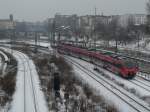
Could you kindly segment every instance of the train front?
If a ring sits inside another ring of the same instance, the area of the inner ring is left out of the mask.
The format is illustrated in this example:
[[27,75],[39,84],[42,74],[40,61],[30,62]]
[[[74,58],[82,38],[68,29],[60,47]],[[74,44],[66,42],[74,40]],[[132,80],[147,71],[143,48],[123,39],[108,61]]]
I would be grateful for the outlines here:
[[137,72],[139,71],[139,69],[137,63],[131,62],[133,61],[124,61],[123,64],[121,71],[122,76],[127,79],[131,79],[135,77]]

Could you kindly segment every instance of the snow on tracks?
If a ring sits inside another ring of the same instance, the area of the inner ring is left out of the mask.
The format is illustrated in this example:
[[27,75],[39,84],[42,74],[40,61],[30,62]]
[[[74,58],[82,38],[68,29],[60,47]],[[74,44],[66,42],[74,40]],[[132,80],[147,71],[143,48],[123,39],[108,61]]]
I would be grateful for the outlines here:
[[[16,81],[17,79],[16,87],[16,91],[13,97],[12,106],[10,110],[10,112],[48,112],[48,110],[44,96],[41,90],[40,89],[40,82],[37,74],[35,65],[34,65],[32,60],[28,59],[30,58],[24,54],[20,52],[14,51],[13,54],[16,59],[17,59],[18,63],[18,69],[17,76]],[[8,52],[11,50],[3,48]]]
[[[100,85],[98,86],[103,86],[103,91],[105,87],[105,91],[107,97],[108,96],[111,100],[112,98],[109,97],[112,97],[107,95],[108,93],[109,92],[113,93],[113,95],[117,96],[117,97],[125,103],[126,103],[126,108],[122,108],[124,107],[123,104],[119,103],[121,101],[117,100],[116,99],[116,104],[120,104],[117,106],[123,106],[120,109],[125,112],[127,111],[130,112],[149,112],[150,110],[150,108],[148,104],[136,97],[132,94],[128,92],[122,88],[112,82],[101,76],[100,75],[93,72],[87,68],[86,68],[79,63],[74,60],[73,60],[68,57],[65,59],[68,60],[71,64],[72,62],[74,69],[75,67],[76,73],[77,71],[80,75],[84,73],[85,76],[83,77],[87,77],[87,76],[92,79],[95,79],[92,81],[98,82],[96,83]],[[90,84],[92,82],[91,80]],[[80,73],[81,72],[83,73]]]

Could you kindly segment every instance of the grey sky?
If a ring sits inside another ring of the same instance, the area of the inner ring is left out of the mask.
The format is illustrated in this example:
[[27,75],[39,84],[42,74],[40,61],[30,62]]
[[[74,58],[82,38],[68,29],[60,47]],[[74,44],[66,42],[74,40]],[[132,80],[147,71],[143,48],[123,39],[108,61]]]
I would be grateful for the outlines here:
[[146,13],[146,9],[145,11],[146,6],[145,5],[148,0],[0,0],[0,18],[8,18],[8,17],[11,12],[13,14],[15,19],[21,20],[34,21],[43,20],[49,17],[53,17],[55,13],[60,12],[58,13],[67,14],[76,14],[83,15],[90,14],[94,14],[94,8],[96,5],[97,9],[97,13],[100,14],[103,12],[103,13],[107,15],[114,14],[136,13]]

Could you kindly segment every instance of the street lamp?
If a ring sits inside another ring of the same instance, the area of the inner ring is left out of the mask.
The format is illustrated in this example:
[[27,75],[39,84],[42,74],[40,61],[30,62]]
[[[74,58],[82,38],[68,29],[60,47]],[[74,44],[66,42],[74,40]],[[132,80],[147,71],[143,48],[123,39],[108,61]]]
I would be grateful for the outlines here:
[[56,29],[58,33],[58,39],[57,39],[59,44],[60,40],[61,41],[60,37],[61,39],[61,34],[62,34],[68,31],[72,31],[70,30],[70,26],[61,26],[57,28]]
[[115,34],[115,41],[116,41],[115,45],[116,43],[115,48],[115,53],[119,52],[118,51],[118,42],[119,32],[119,28],[117,28]]

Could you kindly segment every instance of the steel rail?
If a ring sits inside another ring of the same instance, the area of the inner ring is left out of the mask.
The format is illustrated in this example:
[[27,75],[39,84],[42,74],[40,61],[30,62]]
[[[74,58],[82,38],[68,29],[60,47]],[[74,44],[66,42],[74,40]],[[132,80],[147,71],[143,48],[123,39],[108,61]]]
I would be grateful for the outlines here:
[[[134,99],[120,90],[115,87],[114,85],[110,84],[110,83],[99,76],[97,75],[93,72],[86,68],[80,64],[69,58],[68,60],[68,56],[66,59],[66,60],[74,65],[84,72],[89,76],[95,80],[97,82],[103,86],[111,92],[118,96],[119,98],[129,105],[134,109],[139,112],[144,112],[142,111],[137,109],[134,105],[135,104],[132,105],[130,101],[130,103],[124,99],[120,96],[119,97],[118,93],[113,91],[107,87],[101,82],[98,80],[99,79],[105,82],[106,83],[111,86],[118,91],[118,92],[127,97],[138,105],[142,107],[147,111],[149,112],[150,110],[150,108],[144,105],[143,105],[139,102],[138,102]],[[92,76],[93,75],[97,77],[98,79],[97,79]],[[90,75],[91,73],[92,75]],[[69,60],[71,61],[68,61]]]

